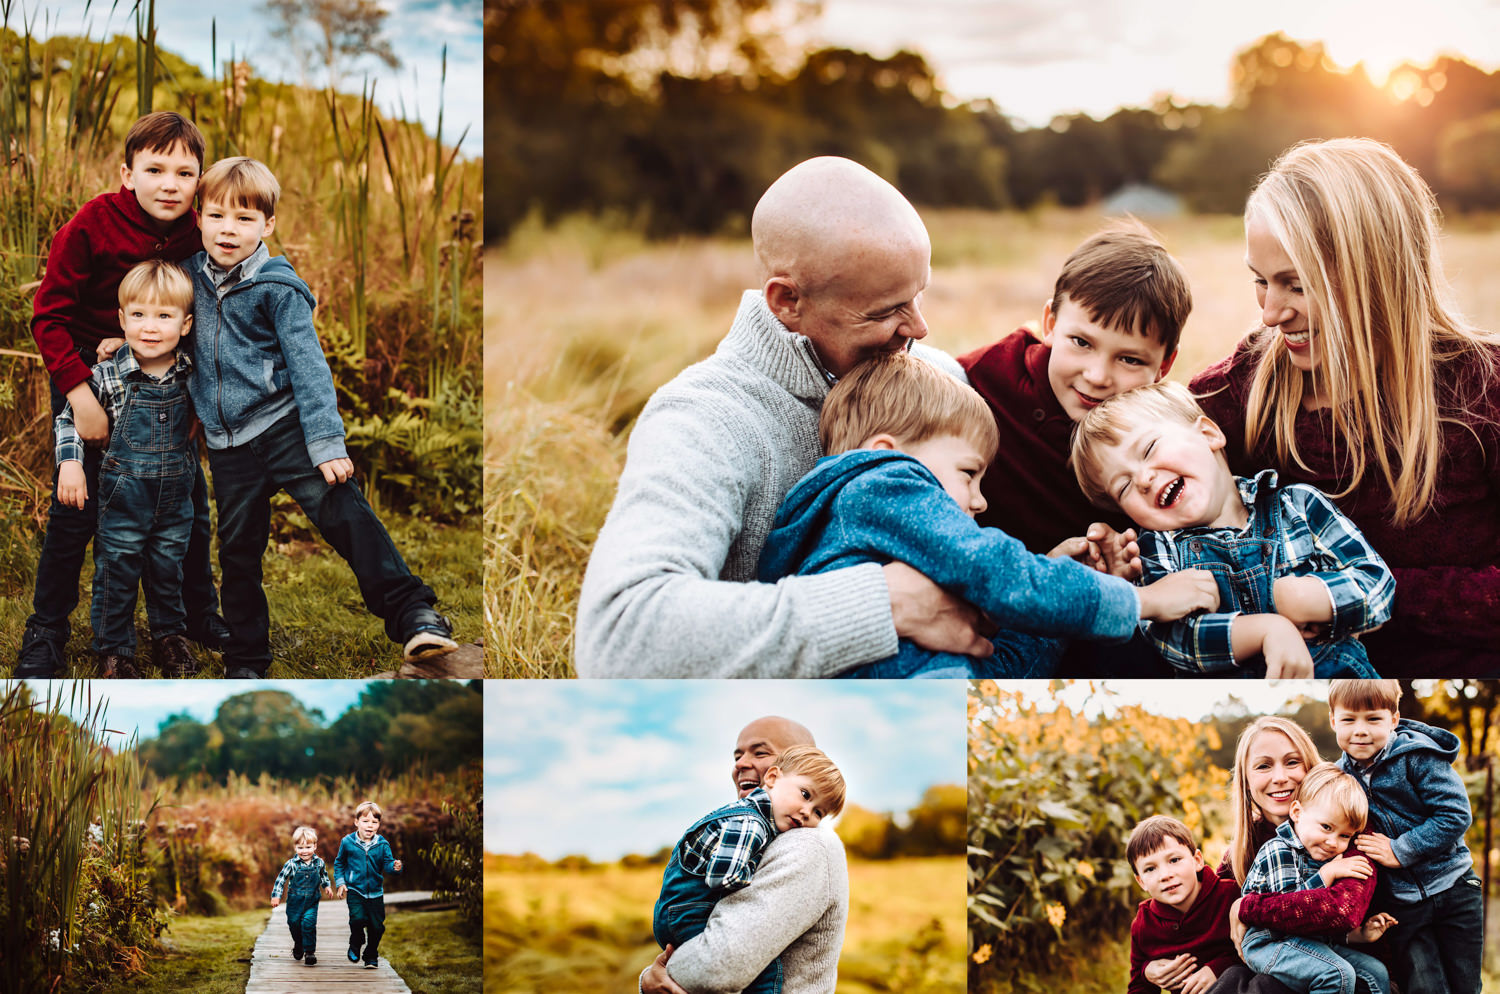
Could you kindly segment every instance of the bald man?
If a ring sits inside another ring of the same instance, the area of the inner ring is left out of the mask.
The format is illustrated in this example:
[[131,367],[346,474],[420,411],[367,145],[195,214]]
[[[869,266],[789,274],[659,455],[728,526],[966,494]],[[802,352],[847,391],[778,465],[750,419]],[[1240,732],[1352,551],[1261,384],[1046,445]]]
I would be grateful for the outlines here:
[[[784,831],[770,842],[749,885],[718,900],[704,931],[677,948],[669,947],[640,975],[641,994],[728,994],[742,990],[774,959],[780,956],[783,970],[782,994],[831,994],[835,990],[838,960],[848,913],[848,877],[843,846],[832,830]],[[783,717],[769,716],[754,720],[741,731],[735,745],[732,775],[739,798],[752,791],[783,750],[793,745],[816,745],[811,732],[799,723]]]
[[904,564],[864,564],[819,575],[786,578],[774,584],[753,583],[760,552],[782,498],[819,458],[818,415],[831,384],[865,357],[905,348],[961,378],[963,374],[951,357],[914,343],[928,332],[918,304],[930,277],[930,245],[925,227],[911,204],[889,183],[850,160],[823,156],[798,164],[773,183],[753,211],[752,241],[763,279],[761,289],[745,291],[733,325],[713,356],[686,369],[652,395],[633,430],[614,505],[595,543],[581,592],[575,642],[575,668],[582,677],[826,677],[895,654],[899,636],[936,651],[987,655],[992,646],[976,632],[977,612]]

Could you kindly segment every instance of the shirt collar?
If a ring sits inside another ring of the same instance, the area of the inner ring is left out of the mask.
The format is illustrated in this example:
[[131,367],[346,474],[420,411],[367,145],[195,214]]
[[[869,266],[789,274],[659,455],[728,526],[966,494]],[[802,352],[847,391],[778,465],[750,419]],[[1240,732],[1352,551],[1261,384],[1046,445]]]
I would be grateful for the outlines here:
[[225,289],[254,276],[270,259],[268,248],[262,239],[251,255],[227,271],[218,265],[206,251],[202,268],[218,289]]
[[768,790],[762,786],[758,786],[742,799],[742,803],[754,806],[771,826],[773,836],[778,833],[775,817]]
[[123,343],[112,357],[116,370],[122,381],[133,375],[138,375],[143,378],[160,382],[169,382],[187,374],[192,368],[191,358],[180,348],[175,352],[173,365],[162,376],[154,376],[142,370],[128,343]]

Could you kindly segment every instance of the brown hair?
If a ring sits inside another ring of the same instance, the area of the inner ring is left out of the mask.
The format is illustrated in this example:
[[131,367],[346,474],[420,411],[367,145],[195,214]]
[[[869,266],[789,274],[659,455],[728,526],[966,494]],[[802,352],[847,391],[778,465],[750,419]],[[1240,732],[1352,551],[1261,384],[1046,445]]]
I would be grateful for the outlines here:
[[915,443],[946,435],[957,435],[971,442],[989,460],[998,448],[998,432],[992,412],[977,392],[929,363],[904,352],[892,352],[861,361],[833,387],[823,405],[819,423],[819,437],[825,453],[831,455],[854,449],[876,434],[890,434],[902,442]]
[[814,746],[790,746],[778,756],[773,768],[777,769],[781,775],[795,775],[809,778],[825,799],[825,817],[832,817],[841,811],[845,802],[845,783],[839,770],[826,754]]
[[169,151],[179,144],[196,157],[200,172],[203,168],[205,138],[196,125],[180,114],[172,111],[160,111],[141,116],[133,123],[126,136],[125,143],[125,166],[134,169],[134,156],[143,151]]
[[1183,822],[1169,816],[1156,815],[1139,822],[1132,830],[1127,840],[1126,853],[1132,872],[1136,872],[1137,861],[1162,849],[1170,841],[1175,840],[1181,843],[1191,852],[1196,852],[1198,847],[1191,831]]
[[239,156],[221,159],[208,169],[201,178],[198,189],[201,204],[205,206],[211,202],[226,207],[245,207],[262,212],[268,218],[274,216],[280,193],[280,186],[273,173],[263,163],[248,157]]
[[158,303],[181,308],[185,314],[191,314],[193,309],[194,293],[191,277],[177,264],[160,259],[150,259],[138,264],[128,271],[121,281],[118,291],[118,301],[122,310],[128,303],[147,302]]
[[1119,444],[1126,433],[1143,423],[1177,422],[1191,426],[1206,415],[1186,387],[1172,381],[1160,381],[1113,395],[1091,410],[1075,425],[1072,433],[1070,461],[1082,492],[1096,506],[1113,509],[1118,505],[1096,478],[1100,448]]
[[1330,713],[1337,709],[1359,712],[1377,710],[1397,712],[1402,692],[1398,681],[1393,679],[1376,680],[1332,680],[1328,688],[1328,705]]
[[356,820],[366,811],[373,811],[378,821],[381,820],[382,811],[379,805],[372,800],[366,800],[358,805],[355,810],[354,816]]
[[1364,831],[1368,818],[1368,799],[1364,788],[1355,777],[1343,771],[1334,763],[1323,761],[1309,770],[1300,785],[1296,802],[1304,810],[1325,794],[1324,799],[1339,816],[1356,832]]
[[1066,260],[1054,286],[1051,305],[1054,312],[1068,299],[1082,308],[1094,324],[1156,338],[1164,346],[1167,357],[1176,352],[1182,328],[1192,308],[1191,292],[1184,272],[1151,230],[1132,216],[1107,225],[1078,246]]

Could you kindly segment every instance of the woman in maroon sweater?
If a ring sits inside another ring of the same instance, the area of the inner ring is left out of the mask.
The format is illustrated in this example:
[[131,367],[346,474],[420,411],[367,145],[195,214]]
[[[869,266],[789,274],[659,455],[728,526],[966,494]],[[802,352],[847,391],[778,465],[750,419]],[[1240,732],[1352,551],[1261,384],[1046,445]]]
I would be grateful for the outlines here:
[[1384,675],[1495,676],[1500,670],[1500,335],[1470,328],[1448,300],[1437,252],[1436,200],[1422,179],[1387,146],[1364,138],[1301,143],[1284,153],[1250,196],[1245,213],[1247,252],[1264,324],[1244,339],[1232,355],[1199,374],[1190,386],[1230,440],[1225,452],[1234,472],[1246,474],[1274,466],[1285,483],[1309,483],[1327,492],[1393,568],[1397,583],[1393,620],[1365,639],[1370,659]]

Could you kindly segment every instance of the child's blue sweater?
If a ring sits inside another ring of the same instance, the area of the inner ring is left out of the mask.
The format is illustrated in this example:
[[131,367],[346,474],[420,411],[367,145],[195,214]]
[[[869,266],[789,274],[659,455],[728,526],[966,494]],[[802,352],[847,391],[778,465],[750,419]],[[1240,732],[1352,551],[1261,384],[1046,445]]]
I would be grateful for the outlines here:
[[356,833],[351,832],[342,839],[334,864],[335,888],[346,885],[349,890],[368,898],[383,896],[383,874],[396,872],[392,850],[387,840],[377,833],[373,845],[367,850],[358,842]]
[[1000,628],[1041,634],[1123,641],[1131,636],[1139,616],[1138,597],[1129,582],[1100,573],[1068,558],[1050,558],[1029,552],[1021,542],[997,528],[981,527],[967,515],[926,467],[905,453],[883,450],[854,450],[821,459],[784,499],[759,559],[759,579],[769,583],[788,575],[817,574],[861,563],[901,561],[985,612]]

